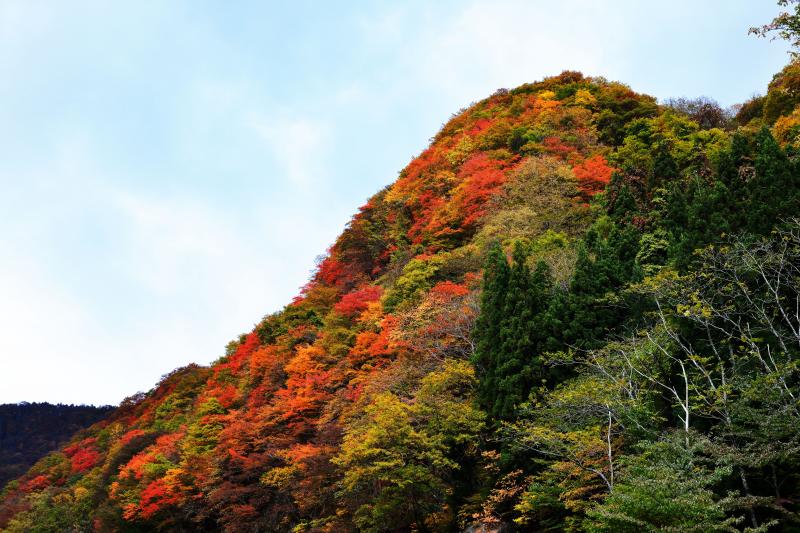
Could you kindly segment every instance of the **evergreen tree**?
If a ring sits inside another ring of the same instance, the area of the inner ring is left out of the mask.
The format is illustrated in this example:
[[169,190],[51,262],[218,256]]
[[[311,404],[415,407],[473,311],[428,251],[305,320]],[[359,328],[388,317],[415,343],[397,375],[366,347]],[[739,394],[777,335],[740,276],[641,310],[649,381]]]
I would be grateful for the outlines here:
[[532,387],[548,377],[540,354],[548,338],[545,316],[552,300],[552,280],[549,266],[540,260],[532,274],[527,264],[528,254],[522,245],[518,243],[513,251],[513,260],[510,268],[500,247],[493,247],[487,261],[481,313],[476,328],[477,345],[476,359],[482,371],[480,389],[480,398],[491,415],[497,419],[508,419],[513,417],[516,406],[525,400]]
[[527,256],[521,244],[517,243],[514,249],[513,258],[506,295],[504,313],[500,331],[500,343],[497,350],[495,375],[497,382],[497,396],[491,412],[497,418],[507,418],[513,414],[514,407],[523,400],[528,379],[524,372],[528,358],[533,357],[535,348],[532,338],[535,334],[533,301],[531,291],[531,274],[527,264]]
[[750,184],[750,199],[748,211],[748,231],[759,234],[766,234],[784,217],[795,215],[800,211],[800,177],[792,172],[791,163],[766,126],[759,133],[756,140],[757,150],[754,163],[755,175]]
[[640,277],[640,273],[635,260],[639,249],[639,234],[635,227],[628,225],[622,227],[613,224],[606,238],[602,238],[595,229],[590,230],[583,242],[579,246],[577,259],[566,302],[559,302],[561,316],[557,317],[555,309],[550,314],[550,318],[564,323],[563,338],[563,345],[586,348],[593,347],[608,333],[609,329],[622,322],[625,311],[621,306],[606,301],[605,295]]
[[662,141],[658,146],[657,151],[653,160],[653,167],[647,183],[648,194],[651,194],[656,188],[661,187],[663,183],[669,182],[677,178],[679,174],[679,170],[677,164],[672,156],[670,152],[668,143]]
[[506,295],[509,283],[510,269],[504,252],[499,242],[494,242],[490,248],[485,265],[483,289],[481,300],[481,312],[476,324],[474,332],[476,343],[476,352],[474,361],[480,373],[480,380],[478,390],[478,397],[481,403],[488,408],[495,404],[497,382],[495,369],[497,365],[496,351],[501,341],[501,327],[504,316]]
[[717,240],[723,235],[730,233],[737,222],[731,220],[730,199],[730,192],[724,182],[718,179],[709,184],[702,177],[695,177],[686,184],[678,186],[687,190],[681,196],[679,205],[673,206],[672,210],[676,211],[680,206],[684,211],[680,225],[674,225],[670,228],[675,236],[672,253],[675,265],[681,270],[685,270],[692,260],[695,250]]

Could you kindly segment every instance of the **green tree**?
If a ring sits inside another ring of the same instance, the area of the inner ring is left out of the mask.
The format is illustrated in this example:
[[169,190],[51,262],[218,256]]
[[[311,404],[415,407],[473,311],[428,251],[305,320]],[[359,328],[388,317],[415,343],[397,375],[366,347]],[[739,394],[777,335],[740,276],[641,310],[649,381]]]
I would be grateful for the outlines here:
[[[750,28],[749,33],[764,37],[776,32],[777,36],[788,41],[796,49],[800,49],[800,1],[796,0],[778,0],[778,6],[789,7],[793,6],[793,13],[791,10],[782,12],[769,23],[763,26]],[[794,57],[798,57],[800,52],[795,51],[791,52]]]
[[644,444],[642,453],[628,457],[620,472],[619,479],[610,495],[600,504],[587,512],[588,518],[584,523],[584,530],[591,533],[691,532],[738,531],[735,525],[741,522],[741,518],[728,516],[729,500],[719,497],[714,489],[730,472],[730,468],[716,466],[702,453],[707,442],[697,438],[688,449],[682,444],[682,438]]
[[485,266],[483,288],[481,299],[481,312],[475,327],[476,351],[474,361],[480,373],[480,384],[478,390],[478,395],[482,404],[490,409],[495,404],[497,391],[497,382],[496,369],[498,365],[497,358],[497,349],[501,343],[501,328],[503,323],[510,273],[510,268],[504,252],[498,241],[490,247]]
[[351,421],[339,453],[332,461],[343,470],[340,495],[353,513],[354,524],[362,531],[373,532],[407,530],[428,531],[449,527],[449,519],[437,516],[437,512],[448,507],[453,491],[452,477],[466,453],[477,451],[473,443],[483,426],[483,413],[473,405],[473,393],[475,382],[474,370],[467,362],[450,360],[439,370],[424,377],[412,401],[404,401],[392,393],[383,393],[376,396],[365,410],[363,419]]
[[759,234],[768,234],[773,227],[780,222],[780,218],[795,215],[800,211],[800,177],[794,172],[790,161],[767,128],[762,128],[756,139],[757,148],[754,164],[755,174],[748,186],[750,190],[750,201],[747,207],[748,219],[748,231]]

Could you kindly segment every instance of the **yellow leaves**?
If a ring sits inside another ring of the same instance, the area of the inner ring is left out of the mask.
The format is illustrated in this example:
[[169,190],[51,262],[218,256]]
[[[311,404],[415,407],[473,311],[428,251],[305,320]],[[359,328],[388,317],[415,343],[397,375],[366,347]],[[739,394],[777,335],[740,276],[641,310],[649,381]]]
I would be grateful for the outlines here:
[[358,316],[358,322],[378,328],[384,317],[382,303],[379,301],[370,302],[365,310]]
[[700,295],[696,290],[688,294],[688,303],[680,304],[676,305],[676,310],[679,315],[689,318],[690,317],[709,319],[713,316],[713,310],[706,302],[702,300]]
[[472,137],[468,135],[464,135],[458,142],[445,156],[450,165],[455,168],[462,164],[474,151],[476,147]]
[[261,475],[260,482],[263,484],[278,489],[284,489],[291,486],[292,482],[301,474],[301,469],[296,465],[289,465],[289,466],[273,468]]
[[798,135],[800,135],[800,106],[797,106],[791,114],[782,116],[776,121],[773,127],[773,133],[776,139],[783,145],[790,143],[798,139]]
[[545,90],[538,93],[538,98],[546,101],[555,99],[556,95],[555,92],[549,90]]
[[71,491],[76,500],[81,500],[89,496],[89,491],[90,490],[85,487],[75,487],[75,490]]
[[[445,363],[442,369],[430,373],[422,379],[420,387],[411,400],[405,400],[390,392],[378,393],[363,411],[363,417],[350,420],[339,454],[331,460],[344,473],[341,485],[343,498],[351,503],[358,525],[369,526],[385,521],[388,510],[416,503],[420,494],[432,494],[433,499],[444,499],[453,491],[448,482],[451,472],[459,468],[459,464],[453,460],[453,454],[465,452],[457,447],[473,442],[483,423],[483,415],[472,404],[472,389],[475,383],[474,371],[468,362],[451,360]],[[438,520],[441,509],[431,505],[426,514],[426,522]]]
[[588,107],[595,105],[597,100],[591,92],[585,89],[579,89],[574,96],[574,103],[578,105],[582,105]]

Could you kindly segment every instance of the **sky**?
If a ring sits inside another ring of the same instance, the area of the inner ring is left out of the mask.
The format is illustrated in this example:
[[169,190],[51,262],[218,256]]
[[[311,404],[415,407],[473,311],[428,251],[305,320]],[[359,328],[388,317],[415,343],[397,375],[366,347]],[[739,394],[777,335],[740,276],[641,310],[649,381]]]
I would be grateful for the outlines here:
[[35,401],[112,404],[155,385],[161,375],[191,362],[206,364],[222,356],[226,343],[287,303],[308,279],[317,256],[325,252],[360,204],[389,183],[453,113],[502,87],[509,88],[569,69],[617,80],[658,98],[710,96],[727,107],[764,90],[772,75],[788,61],[786,44],[747,36],[748,27],[770,21],[779,11],[773,0],[675,0],[658,6],[637,0],[332,2],[92,1],[0,0],[0,402]]

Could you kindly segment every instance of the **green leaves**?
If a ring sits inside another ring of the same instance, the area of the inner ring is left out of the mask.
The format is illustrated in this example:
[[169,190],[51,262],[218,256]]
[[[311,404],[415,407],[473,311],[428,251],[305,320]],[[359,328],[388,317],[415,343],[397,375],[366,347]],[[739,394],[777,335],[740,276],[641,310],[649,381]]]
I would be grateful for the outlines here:
[[404,527],[423,526],[427,517],[442,507],[452,493],[451,475],[461,467],[456,459],[466,453],[477,453],[476,438],[483,426],[483,414],[473,406],[474,371],[467,362],[448,360],[441,369],[424,377],[413,399],[406,401],[389,392],[377,394],[365,409],[363,418],[353,421],[347,431],[339,454],[332,460],[343,472],[340,494],[354,514],[354,521],[362,531],[386,531]]

